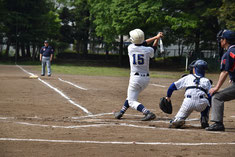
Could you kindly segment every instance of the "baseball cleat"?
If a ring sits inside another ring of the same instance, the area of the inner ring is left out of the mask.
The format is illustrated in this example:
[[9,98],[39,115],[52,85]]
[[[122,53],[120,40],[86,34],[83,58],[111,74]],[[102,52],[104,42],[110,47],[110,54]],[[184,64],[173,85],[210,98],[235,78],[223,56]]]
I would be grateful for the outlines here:
[[152,120],[156,118],[156,115],[154,113],[150,112],[148,114],[147,113],[143,119],[142,117],[142,121],[148,121]]
[[215,122],[215,123],[204,129],[207,131],[225,131],[225,129],[223,123],[221,123]]
[[123,113],[119,111],[120,112],[114,112],[114,115],[116,119],[121,119],[121,117],[122,117],[124,113]]
[[173,128],[180,128],[185,124],[185,120],[181,118],[175,118],[175,119],[170,121],[170,126],[168,127]]

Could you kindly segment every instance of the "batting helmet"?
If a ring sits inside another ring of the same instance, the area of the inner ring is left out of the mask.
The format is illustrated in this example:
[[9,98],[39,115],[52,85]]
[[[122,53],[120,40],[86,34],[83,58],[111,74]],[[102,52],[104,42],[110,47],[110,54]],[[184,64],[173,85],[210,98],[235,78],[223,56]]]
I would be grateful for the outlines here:
[[235,42],[235,32],[230,30],[222,30],[217,34],[217,38],[218,40],[222,39],[226,39],[229,44],[234,44]]
[[144,41],[145,36],[144,38],[144,32],[140,29],[135,29],[129,32],[130,36],[130,39],[132,43],[137,44],[142,44]]

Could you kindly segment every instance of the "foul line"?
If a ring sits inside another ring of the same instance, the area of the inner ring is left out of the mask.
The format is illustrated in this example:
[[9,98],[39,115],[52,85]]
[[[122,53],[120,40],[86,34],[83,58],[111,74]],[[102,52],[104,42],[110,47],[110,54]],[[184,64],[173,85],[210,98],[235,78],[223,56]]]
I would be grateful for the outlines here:
[[59,80],[66,83],[71,85],[75,87],[83,90],[87,90],[87,89],[79,86],[68,81],[64,80],[60,78],[58,78]]
[[[39,78],[37,79],[52,89],[58,93],[63,97],[66,99],[72,104],[78,107],[83,110],[83,111],[89,115],[92,115],[92,113],[90,112],[85,108],[78,104],[73,101],[61,91],[51,85],[43,80]],[[19,65],[15,65],[18,67],[26,73],[32,76],[33,74],[34,76],[34,74],[27,71],[20,66]]]
[[151,85],[159,87],[161,87],[165,88],[166,86],[155,84],[149,84]]
[[[65,129],[77,129],[81,128],[98,127],[112,126],[117,127],[131,127],[135,128],[150,129],[159,130],[172,131],[189,132],[194,132],[195,130],[178,129],[172,128],[161,128],[157,127],[149,126],[138,125],[125,123],[109,122],[99,122],[102,124],[95,124],[85,125],[67,126],[49,125],[40,124],[36,124],[25,122],[12,122],[15,123],[16,124],[29,126],[42,127],[58,128]],[[208,133],[225,134],[227,133],[225,132],[220,132],[212,131],[210,132],[205,132]],[[6,122],[10,122],[12,121],[4,121]]]
[[235,143],[234,142],[222,143],[182,143],[164,142],[139,142],[135,141],[129,142],[111,141],[89,141],[71,140],[56,140],[38,139],[27,139],[9,138],[0,138],[0,141],[15,141],[38,142],[43,142],[60,143],[75,143],[92,144],[119,144],[134,145],[132,144],[141,145],[168,145],[185,146],[191,146],[208,145],[235,145]]

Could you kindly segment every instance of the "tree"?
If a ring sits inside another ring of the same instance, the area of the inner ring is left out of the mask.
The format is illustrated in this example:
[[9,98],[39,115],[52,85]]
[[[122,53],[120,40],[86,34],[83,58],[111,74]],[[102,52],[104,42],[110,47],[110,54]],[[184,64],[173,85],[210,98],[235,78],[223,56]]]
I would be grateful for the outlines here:
[[202,57],[201,51],[203,47],[207,47],[211,46],[211,41],[215,40],[215,35],[219,28],[218,21],[216,15],[210,10],[215,10],[215,8],[219,8],[221,5],[221,0],[210,0],[206,1],[202,0],[194,1],[187,0],[183,1],[173,0],[175,1],[164,1],[164,6],[166,13],[165,19],[169,24],[171,30],[172,28],[173,38],[175,37],[176,42],[180,42],[180,44],[189,45],[194,44],[194,50],[193,54],[197,57]]
[[222,27],[233,30],[235,31],[235,2],[231,0],[223,0],[223,5],[220,7],[219,12],[219,19],[221,23]]
[[25,44],[27,48],[27,56],[30,56],[29,45],[37,46],[42,43],[42,41],[48,38],[56,39],[58,33],[57,31],[59,27],[59,21],[56,14],[50,10],[53,10],[54,4],[47,0],[30,0],[32,1],[23,0],[19,1],[15,0],[3,0],[3,6],[6,10],[7,16],[3,19],[4,26],[8,28],[5,32],[5,36],[7,37],[7,43],[9,48],[9,45],[14,45],[16,49],[16,60],[19,55],[19,49],[21,46],[22,57],[26,56],[25,51]]

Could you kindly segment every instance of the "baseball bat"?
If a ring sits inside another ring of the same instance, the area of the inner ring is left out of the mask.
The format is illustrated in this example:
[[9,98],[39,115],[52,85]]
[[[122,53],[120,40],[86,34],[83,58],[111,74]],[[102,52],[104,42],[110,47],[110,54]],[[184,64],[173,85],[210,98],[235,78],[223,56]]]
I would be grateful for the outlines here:
[[161,37],[159,41],[160,47],[160,53],[163,53],[164,51],[163,43]]

